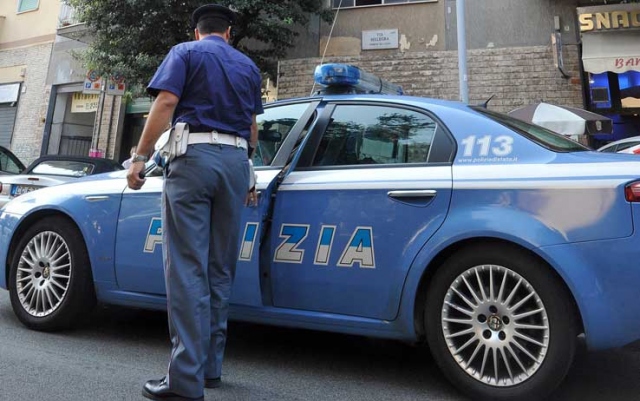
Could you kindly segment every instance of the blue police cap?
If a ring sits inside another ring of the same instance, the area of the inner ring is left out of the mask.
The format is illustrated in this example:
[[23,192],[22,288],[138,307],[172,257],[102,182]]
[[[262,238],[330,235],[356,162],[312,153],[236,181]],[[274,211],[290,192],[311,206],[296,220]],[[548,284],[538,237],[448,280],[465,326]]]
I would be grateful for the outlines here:
[[215,4],[207,4],[197,8],[193,13],[191,17],[191,26],[195,29],[199,20],[205,17],[210,18],[219,18],[226,19],[229,23],[229,25],[234,25],[236,21],[236,14],[232,10],[227,7],[221,5]]

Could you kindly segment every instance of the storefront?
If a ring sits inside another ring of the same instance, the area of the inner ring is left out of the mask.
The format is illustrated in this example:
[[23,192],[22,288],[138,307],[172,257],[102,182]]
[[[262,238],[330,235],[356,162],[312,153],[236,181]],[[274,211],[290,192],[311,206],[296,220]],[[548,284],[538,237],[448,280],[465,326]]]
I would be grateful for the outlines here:
[[140,138],[152,104],[150,97],[141,97],[133,100],[126,105],[126,113],[122,135],[120,151],[117,160],[124,160],[130,157],[130,149],[138,144]]
[[586,96],[588,109],[597,113],[611,117],[614,121],[614,130],[612,135],[597,135],[591,138],[591,145],[597,147],[611,141],[640,135],[640,3],[598,6],[578,8],[578,13],[582,42],[582,62],[588,84]]
[[87,156],[91,147],[92,137],[98,104],[99,95],[83,94],[81,85],[62,85],[54,88],[55,92],[52,110],[51,123],[47,132],[44,153],[77,156]]

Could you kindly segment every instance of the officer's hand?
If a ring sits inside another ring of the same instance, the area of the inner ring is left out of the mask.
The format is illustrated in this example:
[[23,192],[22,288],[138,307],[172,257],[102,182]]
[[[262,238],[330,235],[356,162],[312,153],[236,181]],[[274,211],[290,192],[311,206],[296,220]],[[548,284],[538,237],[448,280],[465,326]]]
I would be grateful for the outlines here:
[[141,162],[136,162],[131,164],[128,171],[127,176],[128,187],[134,190],[139,190],[143,186],[146,181],[144,177],[144,173],[145,163]]
[[248,192],[246,199],[245,204],[247,206],[256,206],[257,204],[257,194],[256,190],[254,185],[254,187]]

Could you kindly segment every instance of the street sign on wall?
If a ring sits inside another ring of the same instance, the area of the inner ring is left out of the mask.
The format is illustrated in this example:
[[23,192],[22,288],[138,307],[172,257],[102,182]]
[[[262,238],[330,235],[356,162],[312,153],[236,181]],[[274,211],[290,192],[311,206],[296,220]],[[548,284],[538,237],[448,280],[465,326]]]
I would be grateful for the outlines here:
[[387,30],[376,30],[362,31],[362,49],[365,50],[390,49],[397,49],[399,46],[398,33],[398,29],[391,29]]

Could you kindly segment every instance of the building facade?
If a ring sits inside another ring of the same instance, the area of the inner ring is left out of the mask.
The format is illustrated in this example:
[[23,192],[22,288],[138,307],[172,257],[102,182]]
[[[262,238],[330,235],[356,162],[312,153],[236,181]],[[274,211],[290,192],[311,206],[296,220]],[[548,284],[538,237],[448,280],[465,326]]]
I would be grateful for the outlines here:
[[46,83],[47,70],[58,24],[59,0],[3,0],[0,4],[0,145],[10,148],[26,165],[39,155],[48,106],[50,90]]
[[[589,109],[614,118],[614,135],[588,138],[593,147],[620,138],[640,134],[639,112],[640,54],[639,3],[624,4],[620,1],[584,0],[467,0],[465,25],[467,50],[469,102],[473,104],[487,103],[490,109],[503,112],[540,101]],[[120,160],[127,158],[131,146],[137,143],[150,106],[150,99],[139,99],[125,104],[122,96],[108,92],[105,80],[99,88],[90,88],[98,78],[79,63],[77,56],[91,40],[88,30],[75,20],[73,10],[62,1],[12,0],[0,3],[0,108],[0,145],[8,145],[23,160],[28,161],[41,154],[93,155]],[[327,25],[314,16],[286,58],[279,63],[277,82],[269,82],[264,101],[311,95],[317,90],[311,77],[317,64],[332,62],[353,64],[402,86],[406,94],[454,100],[460,100],[459,86],[456,0],[323,0],[335,13],[335,23]]]
[[601,145],[611,140],[640,135],[640,2],[627,4],[613,4],[582,7],[578,8],[578,22],[581,34],[583,55],[582,59],[587,89],[585,93],[586,105],[589,109],[609,116],[614,120],[614,136],[598,135],[594,137],[596,146]]
[[[621,77],[620,85],[628,90],[624,94],[633,93],[628,87],[638,86],[637,75],[640,70],[636,49],[640,44],[640,31],[635,29],[639,4],[610,4],[623,2],[580,0],[484,0],[466,2],[465,26],[467,49],[469,102],[475,104],[485,103],[491,97],[487,107],[502,112],[508,112],[521,106],[542,101],[551,103],[590,109],[609,116],[618,122],[624,114],[625,124],[615,124],[614,134],[607,137],[589,138],[589,143],[593,145],[627,136],[640,135],[640,127],[637,121],[638,106],[634,101],[626,100],[627,109],[601,101],[592,103],[591,88],[594,83],[601,89],[605,80],[615,99],[615,82],[619,72],[598,71],[601,75],[593,75],[585,71],[582,51],[598,53],[603,46],[600,42],[590,41],[580,20],[583,7],[589,7],[595,26],[607,31],[610,43],[603,45],[612,50],[607,56],[612,62],[625,55],[624,64],[628,74]],[[279,63],[278,99],[311,95],[316,89],[312,81],[313,70],[319,63],[336,62],[354,64],[402,86],[406,94],[454,100],[460,100],[458,65],[456,0],[331,0],[328,5],[334,9],[336,18],[333,25],[318,24],[310,30],[309,37],[317,37],[317,54],[310,57],[308,47],[298,56],[294,49],[290,58]],[[611,43],[618,42],[623,35],[627,40],[613,49]],[[609,12],[608,17],[601,15],[598,10]],[[597,21],[609,18],[609,23]]]
[[112,159],[120,159],[121,133],[124,125],[125,105],[122,99],[122,91],[110,90],[115,87],[108,77],[102,77],[92,71],[87,71],[78,58],[91,41],[91,35],[84,25],[77,20],[73,9],[62,0],[59,11],[59,23],[56,37],[52,50],[46,82],[50,89],[50,103],[44,128],[41,149],[41,154],[59,154],[104,157]]

